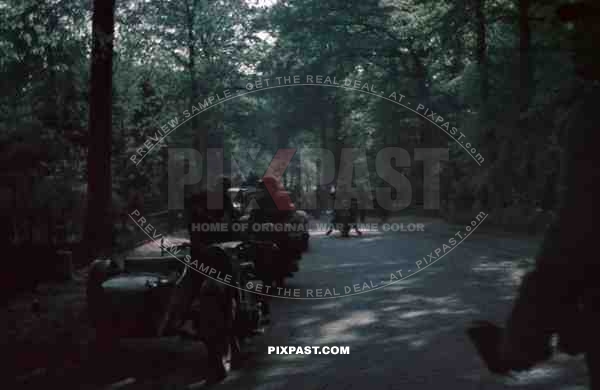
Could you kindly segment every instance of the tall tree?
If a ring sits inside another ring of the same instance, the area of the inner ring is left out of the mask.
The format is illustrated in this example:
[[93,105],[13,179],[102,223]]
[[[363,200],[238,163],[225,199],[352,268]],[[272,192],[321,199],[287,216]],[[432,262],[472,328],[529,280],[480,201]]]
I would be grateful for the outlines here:
[[488,71],[487,48],[487,26],[484,12],[485,4],[485,0],[474,0],[474,8],[476,28],[477,43],[476,46],[476,57],[480,79],[480,90],[479,92],[481,101],[482,113],[484,114],[487,107],[487,102],[489,94],[489,80]]
[[531,0],[519,0],[519,59],[520,69],[519,73],[520,89],[520,100],[519,102],[521,111],[526,111],[528,107],[530,99],[532,83],[531,46],[531,38],[530,15]]
[[110,253],[112,246],[111,202],[112,198],[111,171],[112,124],[112,68],[114,29],[115,0],[94,0],[92,27],[93,42],[91,62],[89,125],[89,138],[87,159],[88,175],[87,200],[87,211],[84,234],[84,243],[87,257]]
[[[165,51],[176,60],[177,66],[185,69],[187,76],[188,105],[197,107],[210,96],[232,87],[237,82],[240,68],[244,67],[246,49],[253,38],[252,33],[253,11],[244,0],[223,0],[213,1],[187,0],[179,2],[167,2],[155,0],[141,6],[145,11],[148,25],[146,33],[156,39]],[[194,148],[201,152],[204,162],[202,166],[204,175],[197,187],[207,187],[206,160],[207,148],[224,148],[224,142],[222,114],[222,107],[218,106],[191,118],[190,122]]]

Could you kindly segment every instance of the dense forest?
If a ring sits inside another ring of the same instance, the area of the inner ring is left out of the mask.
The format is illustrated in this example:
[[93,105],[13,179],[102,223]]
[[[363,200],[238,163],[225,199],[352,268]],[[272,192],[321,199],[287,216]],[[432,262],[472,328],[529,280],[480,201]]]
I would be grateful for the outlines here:
[[595,104],[600,94],[600,0],[0,0],[0,241],[3,259],[0,292],[0,319],[7,388],[198,389],[222,382],[243,389],[458,388],[578,388],[589,375],[592,389],[600,388],[599,304],[597,261],[592,257],[597,170]]
[[[299,204],[305,193],[323,185],[319,149],[331,150],[338,173],[343,147],[356,147],[367,161],[368,173],[356,176],[356,186],[369,190],[386,183],[376,169],[376,154],[384,147],[399,146],[411,153],[413,163],[402,169],[412,184],[413,205],[423,204],[423,163],[415,155],[415,148],[449,148],[449,156],[441,167],[440,214],[453,221],[485,209],[493,223],[539,231],[558,204],[567,122],[576,87],[568,37],[570,27],[559,21],[555,12],[559,1],[513,0],[380,0],[346,1],[147,0],[95,1],[67,0],[4,0],[0,2],[0,66],[2,89],[0,100],[0,134],[5,162],[14,161],[18,145],[27,145],[24,160],[44,162],[44,175],[34,182],[29,207],[40,209],[74,209],[90,182],[88,205],[94,223],[102,220],[112,196],[113,207],[142,193],[147,209],[155,212],[167,206],[169,148],[224,149],[237,182],[262,176],[277,148],[295,148],[299,150],[284,174],[284,182]],[[353,80],[383,89],[429,109],[460,132],[455,135],[446,134],[435,121],[356,88],[272,88],[249,93],[248,83],[298,75],[304,81],[307,75]],[[217,105],[224,93],[240,96]],[[152,139],[158,140],[154,149],[147,146]],[[207,103],[211,107],[194,116]],[[458,135],[469,143],[465,149]]]

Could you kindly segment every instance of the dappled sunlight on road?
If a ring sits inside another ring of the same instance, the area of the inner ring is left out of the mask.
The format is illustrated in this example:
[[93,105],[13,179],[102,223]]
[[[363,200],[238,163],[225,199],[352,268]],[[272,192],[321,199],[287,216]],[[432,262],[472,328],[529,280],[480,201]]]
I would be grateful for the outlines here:
[[441,308],[443,309],[431,310],[420,310],[410,311],[400,315],[398,319],[410,319],[419,317],[424,316],[429,316],[433,314],[442,314],[446,315],[455,314],[462,314],[477,313],[477,311],[473,309],[455,310],[451,310],[447,308]]
[[474,266],[471,270],[477,274],[482,275],[488,274],[488,276],[506,285],[518,286],[528,269],[525,265],[533,263],[533,257],[521,257],[512,260],[496,261],[484,259]]
[[[346,341],[351,341],[358,336],[353,334],[354,328],[367,326],[376,322],[377,318],[374,312],[366,310],[368,311],[355,311],[347,314],[342,318],[322,325],[320,329],[320,343],[328,343]],[[353,339],[349,339],[350,336]]]
[[[512,252],[507,251],[505,238],[498,240],[474,237],[422,272],[388,286],[390,273],[400,269],[416,271],[415,261],[425,256],[448,237],[382,234],[371,237],[343,239],[336,237],[316,236],[311,239],[311,249],[300,262],[300,272],[286,283],[290,289],[339,288],[372,281],[386,288],[367,290],[359,295],[337,297],[326,301],[304,301],[275,300],[273,307],[274,324],[267,337],[256,340],[254,359],[238,382],[231,382],[229,388],[302,390],[309,389],[409,388],[426,390],[447,388],[495,390],[515,386],[539,390],[566,390],[561,385],[573,382],[574,375],[581,375],[581,361],[573,360],[557,365],[545,365],[518,380],[491,379],[464,332],[467,326],[474,319],[487,319],[497,322],[504,321],[515,291],[516,276],[520,272],[512,259],[532,258],[537,248],[533,243],[512,241]],[[350,347],[350,355],[267,355],[267,346],[346,346]]]

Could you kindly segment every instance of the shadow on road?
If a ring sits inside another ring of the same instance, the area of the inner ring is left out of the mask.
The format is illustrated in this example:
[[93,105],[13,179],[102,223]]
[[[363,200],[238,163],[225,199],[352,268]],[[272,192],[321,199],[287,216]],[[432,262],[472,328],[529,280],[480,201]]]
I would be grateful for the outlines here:
[[[524,239],[473,235],[439,261],[417,274],[416,263],[453,234],[446,226],[437,225],[425,233],[386,233],[370,232],[344,239],[335,236],[313,235],[310,249],[301,262],[301,271],[287,283],[287,288],[299,290],[336,288],[341,292],[345,287],[370,282],[377,286],[389,282],[389,274],[401,270],[415,274],[390,286],[357,295],[318,300],[295,300],[276,298],[272,300],[273,324],[266,334],[255,338],[245,346],[247,357],[241,370],[235,372],[216,388],[227,389],[393,389],[497,389],[506,388],[580,390],[587,380],[582,360],[557,356],[554,360],[511,379],[496,378],[487,373],[464,333],[467,324],[474,319],[487,319],[501,323],[505,319],[521,276],[537,250],[538,242]],[[46,348],[41,344],[14,344],[15,350],[5,349],[5,353],[27,359],[34,359],[38,350],[53,350],[53,355],[40,362],[31,361],[31,367],[47,367],[49,372],[38,372],[26,388],[97,389],[122,380],[124,389],[186,389],[192,383],[201,383],[204,376],[204,349],[201,344],[177,339],[124,341],[117,351],[105,356],[93,355],[85,343],[87,326],[84,315],[71,320],[82,333],[70,328],[71,334],[49,340]],[[349,346],[350,355],[267,354],[268,346]],[[81,309],[80,297],[70,303],[73,313]],[[48,309],[63,316],[70,311],[64,310]],[[38,320],[52,321],[42,316]]]
[[[219,386],[223,388],[266,389],[356,389],[360,388],[397,389],[491,389],[520,387],[530,389],[582,389],[585,382],[585,369],[580,359],[572,359],[561,355],[544,365],[510,379],[498,378],[488,375],[463,331],[471,320],[483,318],[503,322],[523,271],[517,260],[534,257],[538,242],[473,236],[441,260],[422,272],[388,287],[359,295],[325,300],[296,300],[276,299],[274,305],[275,324],[267,336],[255,342],[253,354],[242,373]],[[414,267],[414,261],[422,257],[438,245],[434,239],[400,234],[367,234],[347,239],[314,236],[311,253],[301,262],[301,271],[286,287],[301,289],[350,285],[367,280],[380,280],[394,270]],[[350,346],[350,355],[268,354],[268,346]]]

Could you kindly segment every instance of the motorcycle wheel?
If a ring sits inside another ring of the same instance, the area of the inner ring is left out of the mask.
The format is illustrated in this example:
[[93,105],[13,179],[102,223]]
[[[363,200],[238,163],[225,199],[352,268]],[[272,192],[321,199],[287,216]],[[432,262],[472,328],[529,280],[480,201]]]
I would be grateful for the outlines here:
[[[241,352],[239,338],[234,328],[230,326],[223,326],[221,329],[227,333],[223,335],[212,335],[203,340],[206,345],[208,350],[207,375],[206,380],[209,385],[219,383],[226,378],[229,372],[239,367],[241,359]],[[228,308],[228,312],[221,312],[226,317],[225,321],[229,322],[229,325],[238,318],[237,314],[238,306],[236,298],[231,296],[231,302]],[[224,336],[224,339],[219,340],[217,339]]]
[[257,306],[256,314],[253,320],[253,324],[255,329],[255,332],[259,333],[264,321],[264,308],[265,304],[263,302],[259,302],[258,301]]
[[224,350],[221,356],[221,359],[225,368],[226,372],[240,368],[241,364],[241,352],[240,337],[237,331],[238,328],[237,323],[239,320],[239,306],[237,300],[232,296],[230,303],[230,318],[227,320],[231,321],[229,328],[231,330],[231,334],[227,337],[228,339]]

